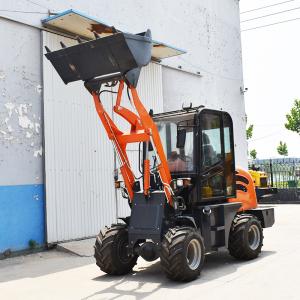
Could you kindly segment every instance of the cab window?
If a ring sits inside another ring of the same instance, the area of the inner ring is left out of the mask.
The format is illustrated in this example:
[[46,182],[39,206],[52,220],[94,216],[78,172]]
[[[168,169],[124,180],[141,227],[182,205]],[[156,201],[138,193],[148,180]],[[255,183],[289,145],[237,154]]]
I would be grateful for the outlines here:
[[201,180],[202,198],[207,198],[223,196],[225,195],[224,186],[224,171],[223,156],[222,151],[221,114],[217,113],[211,113],[205,112],[200,115],[201,127],[202,131],[201,132],[202,137],[201,156],[202,167],[201,176]]
[[[178,117],[176,119],[174,118],[167,119],[156,123],[158,128],[162,143],[165,151],[168,164],[171,173],[186,173],[195,171],[194,154],[194,119],[185,119]],[[178,128],[184,129],[186,133],[184,148],[177,148],[176,144]]]
[[202,165],[204,168],[208,168],[222,160],[221,159],[221,137],[220,122],[220,118],[218,115],[208,114],[204,114],[202,121]]
[[234,155],[233,134],[232,121],[230,116],[226,113],[224,113],[223,116],[223,121],[224,143],[224,150],[225,160],[224,169],[226,185],[226,192],[227,196],[234,196],[235,192],[234,187],[235,189],[234,180],[235,165],[234,162]]

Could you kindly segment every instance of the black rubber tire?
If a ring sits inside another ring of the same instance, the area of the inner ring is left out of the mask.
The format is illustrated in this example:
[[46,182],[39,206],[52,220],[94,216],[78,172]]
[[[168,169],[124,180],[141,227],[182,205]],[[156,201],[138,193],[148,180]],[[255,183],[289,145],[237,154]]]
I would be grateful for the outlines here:
[[[176,281],[182,281],[187,282],[195,279],[199,276],[201,271],[203,267],[205,250],[203,240],[201,235],[199,231],[193,228],[189,227],[176,227],[168,230],[164,236],[162,241],[160,254],[161,264],[162,268],[169,279]],[[191,240],[196,239],[199,243],[201,250],[201,259],[199,264],[197,268],[193,269],[190,268],[187,260],[187,256],[188,246]]]
[[128,232],[125,224],[115,224],[110,227],[106,227],[102,230],[96,238],[94,249],[95,249],[94,256],[96,260],[96,263],[102,271],[108,274],[113,275],[123,275],[128,273],[132,271],[132,269],[136,263],[138,256],[136,255],[131,257],[127,256],[127,252],[126,245],[128,245]]
[[[258,257],[261,251],[263,244],[263,230],[260,221],[254,216],[250,214],[238,214],[234,219],[231,228],[229,238],[229,243],[228,248],[230,255],[238,259],[243,260],[250,260]],[[251,240],[249,230],[251,226],[255,226],[259,235],[259,243],[253,248],[250,247],[251,242],[248,241]]]

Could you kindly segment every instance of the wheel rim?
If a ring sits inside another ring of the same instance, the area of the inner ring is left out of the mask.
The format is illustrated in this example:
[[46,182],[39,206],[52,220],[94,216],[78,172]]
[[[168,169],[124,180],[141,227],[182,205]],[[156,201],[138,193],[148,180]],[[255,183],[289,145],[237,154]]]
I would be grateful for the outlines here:
[[196,239],[192,239],[189,243],[187,247],[186,257],[187,263],[189,267],[191,270],[195,270],[199,267],[201,260],[201,247],[200,242]]
[[256,250],[258,247],[260,243],[260,238],[261,234],[259,229],[258,226],[253,224],[253,225],[250,226],[248,233],[248,238],[249,246],[252,250]]

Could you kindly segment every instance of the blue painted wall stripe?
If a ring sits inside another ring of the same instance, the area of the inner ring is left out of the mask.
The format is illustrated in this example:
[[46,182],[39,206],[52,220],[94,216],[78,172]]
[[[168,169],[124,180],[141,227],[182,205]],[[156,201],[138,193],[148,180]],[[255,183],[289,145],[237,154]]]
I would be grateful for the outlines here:
[[29,247],[29,241],[33,240],[40,245],[45,244],[45,218],[44,209],[45,205],[44,192],[44,184],[39,184],[37,185],[24,185],[0,186],[0,253],[8,249],[12,251],[23,250]]

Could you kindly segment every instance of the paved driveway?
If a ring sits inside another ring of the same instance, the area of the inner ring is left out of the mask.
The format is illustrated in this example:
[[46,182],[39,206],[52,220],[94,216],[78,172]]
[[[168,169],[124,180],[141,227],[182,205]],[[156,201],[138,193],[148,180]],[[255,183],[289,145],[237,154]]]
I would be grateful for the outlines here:
[[233,259],[224,251],[206,257],[205,267],[199,279],[185,284],[172,282],[166,279],[160,269],[159,261],[148,263],[140,259],[132,274],[120,277],[111,277],[100,272],[96,266],[92,257],[81,257],[56,251],[50,251],[37,254],[0,261],[0,299],[94,299],[173,299],[177,300],[190,299],[215,300],[240,299],[247,300],[300,299],[300,205],[282,205],[276,207],[276,225],[264,232],[265,240],[262,254],[258,259],[247,262],[238,262]]

